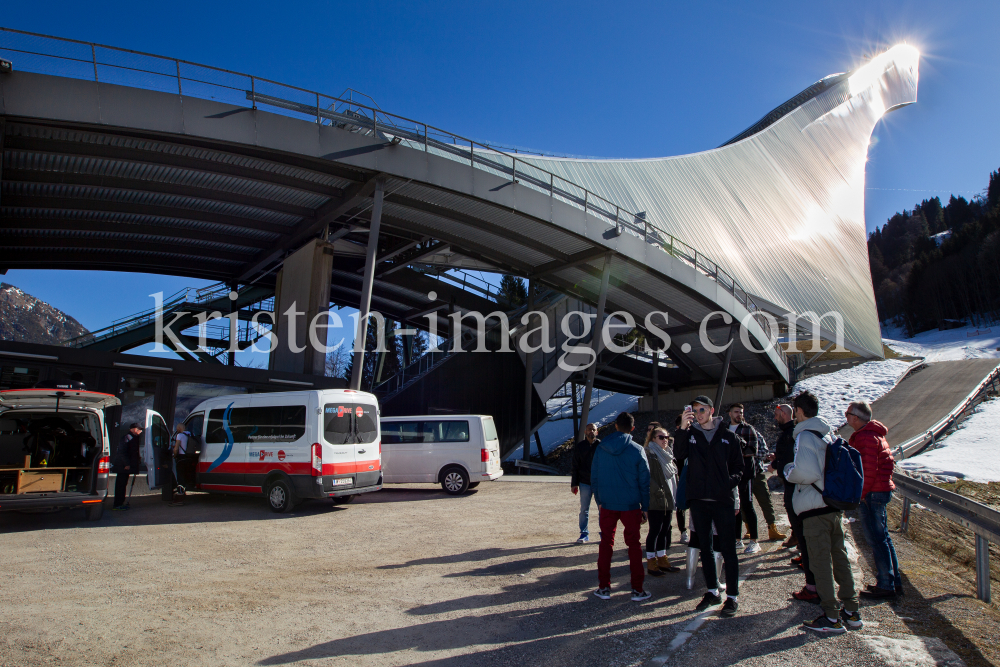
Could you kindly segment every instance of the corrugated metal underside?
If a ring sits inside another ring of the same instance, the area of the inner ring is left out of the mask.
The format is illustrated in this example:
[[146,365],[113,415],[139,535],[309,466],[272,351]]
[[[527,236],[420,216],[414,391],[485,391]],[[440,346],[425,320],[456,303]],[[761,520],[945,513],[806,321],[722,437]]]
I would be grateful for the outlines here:
[[[825,313],[833,310],[843,314],[846,343],[881,357],[882,345],[868,262],[864,213],[865,164],[871,132],[885,111],[916,101],[917,69],[891,64],[873,86],[851,95],[847,76],[753,136],[715,150],[679,157],[643,160],[583,160],[518,157],[585,187],[630,211],[645,211],[652,225],[687,242],[708,255],[733,274],[746,290],[790,311]],[[832,329],[832,319],[823,324]]]
[[229,279],[260,257],[294,238],[320,211],[365,177],[364,172],[346,170],[344,175],[212,147],[97,131],[9,120],[4,125],[2,184],[0,188],[0,263],[7,267],[127,270],[166,273],[211,279]]

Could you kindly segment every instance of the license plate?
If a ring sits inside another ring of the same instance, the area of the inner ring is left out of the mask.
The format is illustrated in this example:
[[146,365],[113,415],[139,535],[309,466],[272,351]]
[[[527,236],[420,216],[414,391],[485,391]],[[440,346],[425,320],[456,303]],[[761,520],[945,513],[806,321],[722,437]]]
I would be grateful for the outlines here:
[[352,478],[342,478],[338,479],[333,479],[333,486],[339,486],[350,485],[354,482]]

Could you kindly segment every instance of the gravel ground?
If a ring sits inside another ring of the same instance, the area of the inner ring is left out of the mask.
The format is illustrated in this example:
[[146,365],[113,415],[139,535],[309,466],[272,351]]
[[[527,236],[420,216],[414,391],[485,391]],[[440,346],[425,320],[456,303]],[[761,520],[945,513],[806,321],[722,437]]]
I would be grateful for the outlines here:
[[[156,496],[135,496],[131,513],[106,513],[101,522],[86,522],[76,515],[0,515],[5,596],[0,604],[0,665],[360,665],[640,665],[664,654],[681,631],[696,618],[694,606],[704,591],[700,572],[694,591],[685,590],[683,572],[645,580],[654,598],[642,604],[629,601],[626,555],[619,537],[613,565],[614,597],[606,602],[595,599],[597,544],[575,545],[577,501],[564,483],[486,483],[464,497],[453,498],[428,485],[405,485],[360,497],[350,506],[309,503],[290,515],[270,514],[261,500],[194,494],[185,507],[168,507]],[[775,543],[765,543],[765,553],[741,559],[744,572],[753,571],[742,588],[740,614],[732,622],[711,618],[669,657],[669,664],[776,664],[790,659],[810,664],[946,664],[896,660],[893,656],[926,655],[927,640],[919,640],[888,603],[865,608],[866,631],[819,641],[795,626],[818,613],[816,606],[788,599],[802,581]],[[960,580],[946,603],[929,599],[938,619],[944,605],[986,607],[968,597],[968,587]],[[916,641],[920,649],[905,653],[905,641]],[[979,642],[968,631],[958,631],[964,641]],[[675,545],[670,551],[679,561],[683,545]],[[979,634],[992,637],[996,623]],[[938,631],[922,633],[949,639]]]

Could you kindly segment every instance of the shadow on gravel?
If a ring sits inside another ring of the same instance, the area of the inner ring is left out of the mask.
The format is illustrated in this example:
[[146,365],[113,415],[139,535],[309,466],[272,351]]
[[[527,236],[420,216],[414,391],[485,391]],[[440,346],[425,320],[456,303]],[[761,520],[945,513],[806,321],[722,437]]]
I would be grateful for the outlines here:
[[270,511],[263,497],[245,497],[200,493],[190,493],[184,499],[185,505],[174,507],[163,501],[159,494],[132,497],[130,501],[131,509],[123,512],[112,511],[110,498],[105,501],[105,512],[99,521],[86,521],[81,510],[68,510],[33,514],[12,512],[0,514],[0,533],[6,533],[45,530],[107,528],[113,526],[129,526],[276,520],[293,520],[299,517],[340,512],[346,510],[348,506],[334,505],[330,500],[307,500],[287,514],[280,514]]
[[[992,665],[993,663],[980,652],[974,639],[968,637],[961,628],[956,627],[953,622],[935,608],[934,604],[957,598],[974,598],[974,594],[949,594],[928,598],[924,597],[912,584],[901,564],[903,584],[905,595],[890,602],[882,602],[891,605],[902,623],[916,636],[932,636],[940,639],[969,665]],[[859,558],[864,560],[868,571],[873,574],[875,570],[872,552],[867,543],[859,520],[850,524],[850,530],[855,544],[859,552]],[[890,529],[890,535],[895,543],[907,538]],[[858,581],[858,588],[862,589],[864,584]],[[862,597],[862,612],[866,605]],[[900,502],[894,498],[893,502]]]
[[359,504],[370,504],[404,502],[431,500],[448,500],[460,503],[463,498],[472,497],[478,493],[478,489],[471,489],[458,496],[452,496],[443,491],[439,484],[428,488],[398,488],[394,486],[386,486],[380,491],[361,495],[355,502]]
[[[377,655],[384,655],[386,664],[402,664],[390,654],[402,651],[432,652],[468,649],[462,655],[409,664],[432,665],[437,667],[497,664],[544,664],[549,657],[573,655],[573,664],[583,666],[608,664],[609,655],[623,660],[622,648],[638,652],[630,658],[645,661],[643,641],[678,619],[692,617],[695,601],[673,598],[672,603],[659,606],[631,602],[626,590],[616,584],[612,600],[603,602],[592,596],[594,572],[577,569],[554,573],[529,582],[509,584],[501,593],[463,598],[414,608],[409,613],[420,615],[453,613],[493,606],[506,605],[492,613],[434,620],[416,625],[345,637],[263,659],[257,665],[284,665],[326,658]],[[612,578],[618,585],[628,580],[627,560],[612,565]],[[573,595],[571,600],[519,608],[516,604],[568,594]],[[643,628],[636,629],[636,614],[651,611],[656,615],[645,619]],[[500,648],[480,648],[497,644],[510,644]]]

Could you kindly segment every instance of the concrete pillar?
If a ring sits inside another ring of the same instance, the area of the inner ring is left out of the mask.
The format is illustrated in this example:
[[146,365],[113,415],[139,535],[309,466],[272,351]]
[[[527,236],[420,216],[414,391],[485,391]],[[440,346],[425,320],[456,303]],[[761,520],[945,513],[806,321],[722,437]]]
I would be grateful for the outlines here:
[[[308,330],[310,324],[319,313],[328,311],[333,258],[333,244],[315,238],[287,258],[278,274],[275,295],[275,322],[274,331],[277,337],[269,356],[269,370],[324,376],[325,356],[323,350],[315,350],[309,341]],[[325,328],[320,331],[319,339],[325,345]],[[320,318],[321,324],[327,324],[327,320]]]
[[577,434],[577,441],[584,439],[583,429],[585,429],[588,422],[594,382],[596,374],[597,360],[603,348],[603,343],[601,334],[602,330],[610,277],[610,270],[612,258],[612,254],[608,253],[605,258],[592,338],[592,348],[595,354],[594,362],[587,368],[587,378],[583,402],[580,429]]

